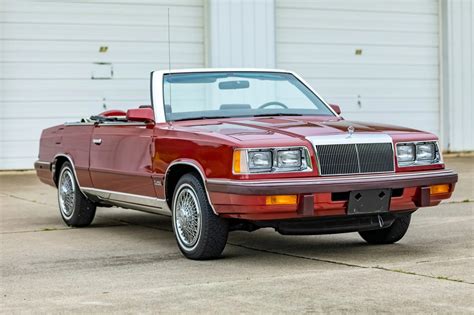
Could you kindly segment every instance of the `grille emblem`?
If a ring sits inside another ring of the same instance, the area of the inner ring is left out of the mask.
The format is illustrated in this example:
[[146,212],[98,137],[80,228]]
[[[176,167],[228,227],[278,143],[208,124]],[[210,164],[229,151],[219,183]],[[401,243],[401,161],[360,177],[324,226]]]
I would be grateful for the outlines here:
[[349,137],[351,137],[355,131],[355,128],[351,125],[347,128],[349,135]]

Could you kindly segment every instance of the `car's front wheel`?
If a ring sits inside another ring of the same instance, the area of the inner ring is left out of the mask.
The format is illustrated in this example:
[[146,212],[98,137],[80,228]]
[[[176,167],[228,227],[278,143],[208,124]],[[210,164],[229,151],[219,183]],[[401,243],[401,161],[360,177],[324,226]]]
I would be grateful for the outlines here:
[[68,226],[78,227],[82,227],[90,225],[94,218],[96,210],[96,205],[82,194],[76,181],[72,166],[69,162],[65,162],[61,168],[58,181],[58,201],[61,217]]
[[173,195],[172,208],[172,214],[173,230],[179,247],[182,253],[188,258],[197,260],[212,259],[220,256],[226,244],[228,235],[228,224],[227,220],[215,215],[208,201],[204,186],[195,173],[191,173],[183,175],[178,182]]
[[411,219],[411,212],[397,217],[392,224],[392,225],[386,228],[376,230],[364,231],[359,232],[360,236],[369,244],[391,244],[401,240],[406,233],[409,227]]

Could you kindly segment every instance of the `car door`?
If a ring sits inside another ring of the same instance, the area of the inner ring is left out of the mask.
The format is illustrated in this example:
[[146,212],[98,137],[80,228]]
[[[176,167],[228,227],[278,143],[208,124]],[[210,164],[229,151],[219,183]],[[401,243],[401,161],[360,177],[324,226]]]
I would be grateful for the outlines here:
[[96,125],[93,131],[91,148],[90,153],[90,175],[96,194],[106,199],[117,200],[124,200],[128,202],[141,204],[141,199],[147,200],[150,196],[156,198],[152,177],[153,128],[151,128],[144,123],[138,122],[103,122]]

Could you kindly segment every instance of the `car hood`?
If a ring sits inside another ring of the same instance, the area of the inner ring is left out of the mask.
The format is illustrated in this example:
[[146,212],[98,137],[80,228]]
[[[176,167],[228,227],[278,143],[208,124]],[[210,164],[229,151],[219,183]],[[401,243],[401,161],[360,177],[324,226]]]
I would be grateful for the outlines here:
[[201,132],[205,132],[218,133],[242,141],[247,141],[280,138],[303,138],[315,136],[347,134],[350,126],[354,128],[354,133],[384,133],[390,135],[420,133],[418,130],[390,125],[351,121],[339,119],[326,120],[321,117],[268,117],[228,119],[195,122],[186,124],[186,127]]

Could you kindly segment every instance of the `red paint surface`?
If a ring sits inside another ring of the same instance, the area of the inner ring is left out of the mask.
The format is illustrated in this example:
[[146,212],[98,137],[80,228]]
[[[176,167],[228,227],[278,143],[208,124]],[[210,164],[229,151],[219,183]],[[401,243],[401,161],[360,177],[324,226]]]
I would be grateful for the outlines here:
[[93,139],[101,139],[101,145],[93,144],[90,139],[91,146],[90,153],[90,173],[93,187],[95,188],[148,196],[155,196],[155,192],[152,177],[153,130],[145,127],[132,125],[106,126],[99,125],[94,128],[92,136]]
[[[390,135],[395,142],[427,140],[438,140],[432,134],[411,129],[387,125],[352,122],[328,116],[307,116],[303,117],[271,117],[198,120],[159,124],[153,127],[121,125],[115,126],[92,125],[76,126],[56,126],[43,131],[40,148],[40,161],[53,162],[55,154],[66,154],[71,157],[75,165],[80,185],[97,188],[147,196],[165,197],[164,186],[154,185],[153,179],[158,182],[163,181],[170,163],[185,162],[195,164],[206,178],[231,179],[246,179],[287,178],[291,186],[291,178],[314,177],[318,176],[313,146],[304,138],[310,136],[346,134],[349,125],[354,126],[356,133],[384,133]],[[306,146],[311,156],[314,171],[301,173],[236,175],[232,174],[232,155],[234,148],[271,147],[283,146]],[[217,211],[228,217],[255,219],[273,219],[298,217],[297,206],[265,206],[263,196],[242,196],[218,193],[211,193],[210,198]],[[315,194],[314,216],[345,215],[345,202],[333,202],[329,193]],[[405,189],[403,197],[392,198],[391,211],[407,210],[416,208],[417,187]],[[396,172],[411,172],[420,170],[444,168],[444,164],[432,166],[396,168]],[[51,183],[50,175],[42,171],[37,174],[44,182]],[[433,206],[443,199],[449,198],[451,194],[445,194],[432,199]],[[101,139],[102,143],[98,145],[92,143],[92,139]]]

